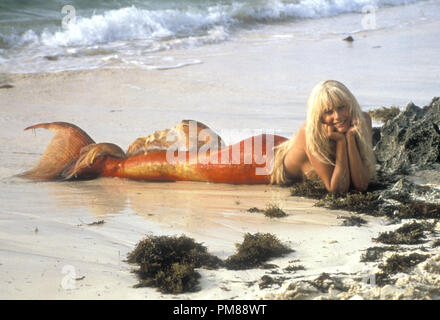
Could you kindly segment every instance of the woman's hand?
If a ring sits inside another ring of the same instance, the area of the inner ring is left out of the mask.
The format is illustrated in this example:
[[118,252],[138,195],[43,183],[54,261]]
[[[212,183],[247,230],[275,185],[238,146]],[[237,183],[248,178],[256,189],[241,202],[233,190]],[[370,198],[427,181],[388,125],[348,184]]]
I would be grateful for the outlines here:
[[313,168],[323,182],[327,190],[334,193],[347,192],[350,186],[350,174],[348,161],[346,137],[344,133],[336,131],[335,126],[324,124],[323,129],[329,140],[334,141],[336,145],[334,164],[326,163],[314,156],[310,151],[306,153]]
[[347,137],[351,137],[355,136],[355,135],[357,131],[360,126],[361,125],[357,122],[359,121],[354,121],[348,130],[347,129],[346,135]]
[[[356,135],[359,130],[361,126],[358,120],[352,123],[351,127],[346,131],[347,150],[349,161],[351,180],[353,187],[357,190],[362,191],[366,191],[368,187],[370,180],[370,173],[368,168],[361,157],[356,137]],[[366,122],[371,121],[369,117],[364,114]]]
[[334,126],[328,125],[327,124],[325,125],[327,128],[327,134],[329,139],[335,141],[335,142],[342,141],[345,139],[345,135],[342,133],[337,132]]

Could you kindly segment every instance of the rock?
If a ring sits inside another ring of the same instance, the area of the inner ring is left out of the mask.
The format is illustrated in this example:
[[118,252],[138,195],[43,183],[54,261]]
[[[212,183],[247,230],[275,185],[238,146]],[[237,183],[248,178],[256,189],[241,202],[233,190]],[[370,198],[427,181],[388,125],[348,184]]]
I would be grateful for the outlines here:
[[384,198],[397,200],[401,202],[405,202],[405,201],[422,199],[423,200],[436,203],[436,202],[440,202],[440,190],[424,185],[420,185],[413,182],[407,177],[403,177],[396,182],[391,188],[382,192],[382,195]]
[[56,61],[60,58],[56,55],[48,55],[43,57],[45,58],[45,59],[49,61]]
[[381,170],[388,175],[405,174],[429,167],[429,164],[440,163],[440,98],[434,98],[429,106],[421,108],[410,102],[401,113],[394,118],[386,122],[382,127],[380,133],[380,138],[374,148],[377,161],[381,166]]
[[385,300],[396,300],[401,299],[404,295],[404,289],[396,287],[396,286],[389,285],[385,285],[382,289],[381,287],[380,295],[380,299]]
[[380,140],[381,134],[380,136],[381,132],[381,128],[379,127],[373,127],[372,130],[372,138],[373,136],[372,141],[373,147],[376,146],[377,142]]
[[292,283],[290,284],[287,289],[283,296],[283,299],[294,300],[298,300],[313,299],[316,295],[320,294],[320,291],[310,283],[306,281],[298,281],[300,282]]

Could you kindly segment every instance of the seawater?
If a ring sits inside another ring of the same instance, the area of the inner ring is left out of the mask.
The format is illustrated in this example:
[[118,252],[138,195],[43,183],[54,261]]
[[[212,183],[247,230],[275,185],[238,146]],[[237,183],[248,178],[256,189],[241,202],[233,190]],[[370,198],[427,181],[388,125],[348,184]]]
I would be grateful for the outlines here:
[[94,1],[80,0],[1,0],[0,4],[0,72],[48,72],[105,67],[131,67],[153,69],[165,69],[201,63],[199,59],[175,61],[171,58],[158,60],[156,53],[177,49],[183,49],[207,45],[232,40],[237,33],[257,29],[263,26],[290,23],[306,19],[318,19],[337,16],[348,13],[359,13],[388,6],[397,6],[417,2],[417,0],[214,0],[98,0]]

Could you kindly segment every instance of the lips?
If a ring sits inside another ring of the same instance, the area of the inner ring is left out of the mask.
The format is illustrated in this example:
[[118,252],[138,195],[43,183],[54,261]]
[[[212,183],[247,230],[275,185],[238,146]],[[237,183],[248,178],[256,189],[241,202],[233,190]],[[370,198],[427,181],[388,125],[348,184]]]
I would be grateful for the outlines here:
[[336,123],[333,125],[337,128],[341,128],[345,127],[346,119],[345,121]]

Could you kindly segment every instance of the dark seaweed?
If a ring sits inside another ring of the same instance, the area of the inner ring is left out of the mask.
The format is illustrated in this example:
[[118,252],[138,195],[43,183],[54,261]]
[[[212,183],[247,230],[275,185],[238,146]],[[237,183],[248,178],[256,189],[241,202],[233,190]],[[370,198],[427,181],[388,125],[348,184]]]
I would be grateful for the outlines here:
[[275,284],[279,286],[281,286],[286,279],[287,278],[281,277],[273,278],[267,275],[265,275],[261,277],[259,284],[259,288],[261,289],[265,289],[271,287]]
[[379,210],[380,205],[383,204],[383,200],[380,199],[378,194],[370,192],[363,193],[355,191],[345,194],[338,194],[328,193],[322,200],[318,201],[315,205],[321,207],[325,207],[331,209],[346,210],[354,212],[370,214],[375,216],[380,215]]
[[368,111],[368,112],[372,119],[379,122],[383,122],[383,123],[393,118],[399,114],[400,113],[400,109],[399,108],[395,106],[390,106],[392,107],[381,107],[381,108]]
[[165,236],[149,236],[139,242],[133,251],[128,254],[127,262],[139,264],[139,269],[134,271],[139,275],[140,281],[135,287],[156,287],[163,293],[176,293],[191,292],[201,290],[198,281],[200,275],[194,268],[202,268],[215,269],[221,266],[235,270],[270,266],[264,262],[272,258],[281,256],[294,250],[282,244],[275,235],[268,233],[263,234],[259,233],[253,234],[247,233],[242,243],[237,245],[237,252],[224,261],[208,253],[206,247],[183,235],[179,237]]
[[410,201],[406,200],[405,203],[399,206],[396,216],[402,219],[414,218],[419,219],[425,219],[440,218],[440,204],[421,202],[423,201]]
[[288,215],[278,206],[274,204],[269,204],[263,212],[266,217],[273,218],[280,218],[285,217]]
[[275,257],[279,257],[285,254],[292,252],[293,250],[282,244],[275,235],[268,233],[258,233],[254,234],[246,233],[242,243],[236,245],[237,249],[235,254],[227,258],[224,265],[229,269],[238,270],[249,269],[257,267],[261,265],[268,260]]
[[416,253],[413,253],[409,255],[402,255],[394,254],[389,258],[387,260],[385,264],[380,264],[379,267],[385,275],[395,274],[402,272],[408,272],[411,268],[424,261],[431,256],[429,255],[424,255]]
[[286,217],[287,215],[278,205],[274,204],[268,204],[264,210],[256,207],[249,208],[247,211],[251,213],[263,213],[266,217],[273,218],[279,218]]
[[323,293],[327,293],[330,288],[331,287],[332,287],[337,290],[343,291],[347,291],[349,288],[339,279],[335,277],[331,277],[328,273],[322,273],[321,275],[312,281],[307,281],[311,284],[317,289]]
[[291,195],[294,196],[305,197],[315,199],[321,199],[326,196],[328,192],[325,187],[321,180],[314,178],[316,179],[306,179],[305,181],[292,185],[290,188]]
[[360,217],[352,215],[353,216],[344,217],[346,216],[339,216],[338,219],[342,219],[344,220],[342,224],[344,226],[356,226],[360,227],[362,225],[367,223],[368,222],[364,219]]
[[440,239],[435,240],[432,244],[431,247],[434,248],[440,247]]
[[424,231],[432,231],[434,227],[434,224],[425,222],[419,223],[415,222],[405,224],[396,230],[394,231],[383,232],[379,234],[379,236],[373,240],[386,244],[403,244],[410,245],[426,243]]
[[302,265],[289,265],[289,266],[283,269],[286,272],[295,272],[301,270],[305,270],[305,267]]
[[378,260],[382,258],[384,253],[384,252],[391,251],[399,251],[398,247],[394,246],[388,246],[386,247],[373,247],[367,248],[365,253],[361,255],[361,257],[360,261],[363,262],[373,262]]
[[139,242],[135,249],[129,253],[127,261],[131,263],[136,263],[140,266],[139,270],[134,271],[140,276],[141,280],[137,287],[142,286],[151,286],[158,287],[161,292],[166,293],[180,293],[188,291],[199,291],[197,279],[201,276],[193,269],[202,267],[209,268],[217,268],[222,264],[220,259],[208,253],[206,247],[183,235],[179,237],[163,236],[150,236]]

